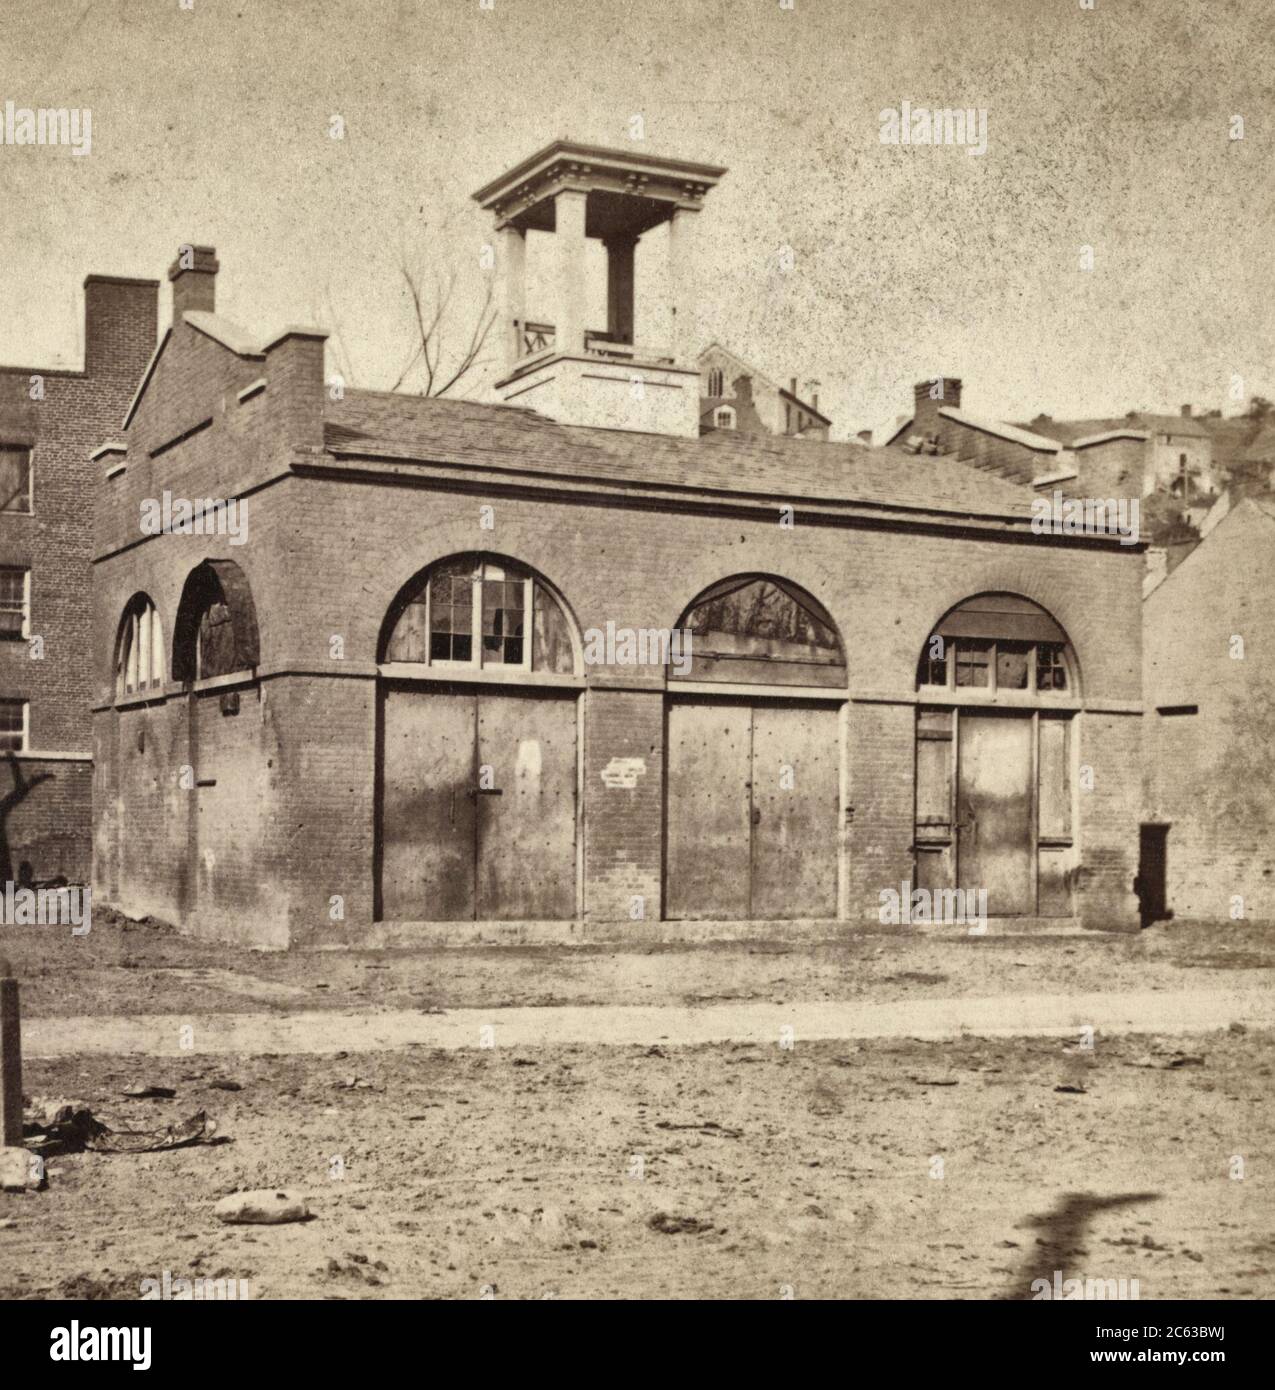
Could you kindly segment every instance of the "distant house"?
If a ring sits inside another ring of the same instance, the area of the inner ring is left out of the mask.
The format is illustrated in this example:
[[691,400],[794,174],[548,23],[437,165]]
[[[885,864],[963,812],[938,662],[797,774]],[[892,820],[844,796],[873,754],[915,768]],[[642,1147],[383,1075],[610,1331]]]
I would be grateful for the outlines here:
[[817,394],[808,402],[797,394],[797,378],[792,378],[789,389],[784,389],[735,354],[715,342],[699,355],[698,362],[701,378],[701,434],[720,429],[732,429],[751,434],[765,433],[828,440],[831,421],[819,411]]
[[1205,421],[1193,415],[1191,405],[1183,405],[1178,416],[1131,412],[1124,417],[1058,421],[1042,414],[1031,421],[1030,428],[1056,440],[1077,453],[1079,468],[1105,476],[1124,468],[1141,466],[1141,497],[1162,490],[1188,504],[1215,497],[1220,485],[1213,459],[1213,436]]
[[1217,509],[1218,520],[1203,527],[1204,539],[1167,578],[1148,577],[1144,601],[1144,821],[1141,830],[1139,887],[1145,922],[1160,918],[1275,921],[1275,811],[1268,791],[1275,778],[1275,584],[1269,559],[1275,547],[1275,500],[1250,497]]

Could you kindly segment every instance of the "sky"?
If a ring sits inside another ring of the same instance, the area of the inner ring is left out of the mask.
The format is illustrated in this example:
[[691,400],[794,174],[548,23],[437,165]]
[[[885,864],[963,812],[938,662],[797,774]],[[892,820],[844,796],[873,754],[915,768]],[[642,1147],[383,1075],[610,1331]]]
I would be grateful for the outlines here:
[[[402,268],[426,285],[455,276],[448,342],[464,337],[487,284],[479,259],[491,225],[470,194],[550,140],[562,138],[727,166],[701,217],[698,313],[705,341],[718,339],[774,380],[819,380],[820,403],[841,439],[910,410],[912,383],[938,375],[962,377],[966,409],[1006,420],[1123,415],[1127,410],[1242,409],[1235,395],[1275,397],[1275,10],[1260,0],[954,0],[616,0],[418,0],[188,0],[1,0],[0,103],[91,109],[92,153],[0,143],[0,363],[78,366],[82,351],[82,278],[92,272],[163,279],[161,323],[168,319],[166,271],[181,243],[214,244],[219,258],[218,311],[261,337],[286,324],[317,322],[332,331],[330,362],[356,386],[389,389],[413,350],[413,319]],[[881,142],[883,110],[920,107],[986,110],[987,150]],[[664,327],[659,230],[639,249],[638,340],[654,342]],[[528,311],[554,317],[538,276]],[[499,376],[493,360],[469,395]]]

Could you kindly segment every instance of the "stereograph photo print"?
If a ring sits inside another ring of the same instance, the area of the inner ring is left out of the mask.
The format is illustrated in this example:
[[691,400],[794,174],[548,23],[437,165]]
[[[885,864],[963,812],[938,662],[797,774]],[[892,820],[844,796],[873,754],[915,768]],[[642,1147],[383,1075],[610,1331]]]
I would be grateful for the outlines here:
[[0,16],[0,1277],[9,1345],[39,1377],[65,1362],[178,1374],[196,1346],[207,1370],[323,1371],[327,1344],[410,1349],[432,1302],[848,1302],[869,1304],[880,1352],[918,1370],[963,1336],[995,1367],[1050,1353],[1060,1365],[1223,1362],[1257,1344],[1253,1304],[1275,1297],[1271,1070],[1275,1001],[1275,12],[1258,0],[22,0]]

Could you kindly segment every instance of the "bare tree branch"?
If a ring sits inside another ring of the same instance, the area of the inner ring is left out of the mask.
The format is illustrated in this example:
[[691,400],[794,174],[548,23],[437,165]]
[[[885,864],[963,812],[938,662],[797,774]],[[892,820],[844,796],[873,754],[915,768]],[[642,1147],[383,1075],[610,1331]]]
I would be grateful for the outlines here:
[[486,362],[482,352],[496,317],[493,287],[488,284],[484,299],[470,326],[464,350],[454,363],[447,347],[448,330],[455,326],[452,308],[457,281],[454,269],[445,276],[435,272],[432,292],[425,294],[421,279],[414,275],[402,256],[400,269],[412,305],[415,322],[416,341],[392,388],[397,391],[419,365],[423,376],[420,394],[432,397],[450,393]]

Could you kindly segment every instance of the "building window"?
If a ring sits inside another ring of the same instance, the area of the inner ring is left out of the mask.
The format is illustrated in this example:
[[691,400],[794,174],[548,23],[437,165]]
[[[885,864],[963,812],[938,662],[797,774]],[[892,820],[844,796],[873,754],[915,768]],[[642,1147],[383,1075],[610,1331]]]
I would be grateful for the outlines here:
[[954,671],[954,688],[993,691],[1067,691],[1068,674],[1063,645],[1056,643],[1029,643],[1010,640],[986,641],[972,638],[958,637],[944,641],[942,657],[936,657],[927,649],[918,671],[918,685],[925,686],[949,687],[948,672]]
[[790,403],[785,403],[785,433],[792,433],[792,409]]
[[736,418],[735,411],[729,407],[722,407],[715,412],[714,422],[716,427],[720,429],[734,429],[736,425]]
[[994,594],[971,600],[950,612],[927,641],[918,666],[917,683],[921,687],[998,692],[1065,692],[1071,688],[1071,662],[1064,632],[1042,608],[1014,595]]
[[159,616],[152,602],[144,595],[138,595],[129,604],[122,619],[117,647],[116,674],[116,695],[122,696],[141,691],[159,689],[165,683],[165,656]]
[[0,443],[0,511],[7,512],[30,513],[32,509],[31,464],[31,450],[27,447]]
[[572,675],[576,668],[576,653],[567,616],[555,596],[523,566],[467,555],[441,562],[395,603],[384,658],[391,662],[422,662],[434,667],[532,671]]
[[724,394],[724,382],[722,369],[714,368],[708,373],[708,396],[714,398],[721,398]]
[[29,636],[30,600],[30,570],[23,568],[7,567],[0,569],[0,640],[24,640]]
[[173,627],[172,680],[182,683],[251,671],[259,664],[259,631],[249,583],[245,574],[233,560],[208,560],[197,566],[187,577]]
[[1066,660],[1063,645],[1056,643],[1041,643],[1036,646],[1036,689],[1041,690],[1067,690],[1067,673]]
[[720,582],[703,593],[681,616],[678,629],[690,632],[692,659],[689,669],[670,671],[670,680],[684,677],[699,681],[719,681],[753,684],[824,685],[844,689],[848,678],[844,650],[832,617],[810,594],[778,576],[742,574]]
[[16,700],[2,700],[0,704],[0,751],[9,752],[24,752],[27,748],[28,704],[24,701]]

